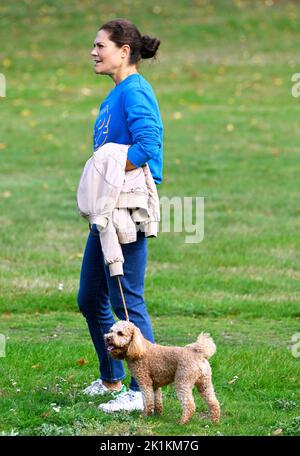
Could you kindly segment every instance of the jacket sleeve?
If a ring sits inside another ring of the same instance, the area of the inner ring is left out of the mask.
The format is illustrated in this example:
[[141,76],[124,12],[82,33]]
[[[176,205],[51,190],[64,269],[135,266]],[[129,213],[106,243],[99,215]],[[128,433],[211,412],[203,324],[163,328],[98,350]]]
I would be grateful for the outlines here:
[[135,89],[125,94],[124,100],[127,123],[129,131],[132,137],[132,144],[128,150],[128,160],[137,167],[141,166],[151,159],[157,156],[161,147],[160,126],[153,104],[153,100],[143,90]]

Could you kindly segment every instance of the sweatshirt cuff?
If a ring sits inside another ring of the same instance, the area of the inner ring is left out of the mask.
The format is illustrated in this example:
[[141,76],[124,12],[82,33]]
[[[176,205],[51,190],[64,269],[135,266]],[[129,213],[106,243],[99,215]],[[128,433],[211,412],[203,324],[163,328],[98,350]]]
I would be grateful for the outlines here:
[[149,222],[144,224],[144,229],[145,237],[157,237],[158,229],[158,222],[154,221],[153,222]]
[[149,157],[139,146],[138,144],[134,144],[128,148],[127,157],[127,158],[132,164],[138,168],[140,167],[153,157]]
[[90,225],[95,224],[97,225],[98,232],[99,230],[99,233],[101,229],[105,228],[108,222],[108,220],[105,216],[99,215],[95,215],[97,216],[90,216],[89,221],[92,224]]
[[120,261],[116,261],[116,262],[109,264],[109,270],[111,278],[113,276],[119,275],[118,276],[123,276],[124,275],[123,270],[123,263]]

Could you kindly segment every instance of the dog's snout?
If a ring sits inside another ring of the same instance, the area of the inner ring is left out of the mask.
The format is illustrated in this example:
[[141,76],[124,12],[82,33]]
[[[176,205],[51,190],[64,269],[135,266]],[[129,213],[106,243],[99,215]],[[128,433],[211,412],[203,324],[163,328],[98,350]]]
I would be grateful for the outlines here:
[[111,340],[111,336],[112,338],[111,334],[106,334],[104,337],[105,342],[109,343]]

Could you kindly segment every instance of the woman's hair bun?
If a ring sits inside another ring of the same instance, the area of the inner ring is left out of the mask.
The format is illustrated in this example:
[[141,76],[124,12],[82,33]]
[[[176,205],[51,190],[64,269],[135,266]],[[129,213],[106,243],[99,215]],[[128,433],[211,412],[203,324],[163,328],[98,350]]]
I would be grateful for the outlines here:
[[144,35],[143,37],[142,35],[142,44],[140,52],[142,59],[146,59],[154,57],[160,44],[160,40],[149,36],[148,35]]

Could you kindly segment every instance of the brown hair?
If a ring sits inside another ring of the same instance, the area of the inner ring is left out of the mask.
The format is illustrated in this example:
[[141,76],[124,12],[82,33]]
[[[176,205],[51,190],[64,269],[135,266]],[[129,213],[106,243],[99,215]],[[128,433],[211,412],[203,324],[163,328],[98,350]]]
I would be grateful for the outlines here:
[[154,57],[160,44],[160,40],[146,35],[142,36],[138,29],[133,23],[126,19],[118,18],[105,23],[98,29],[107,31],[109,35],[109,39],[115,43],[118,47],[122,47],[122,45],[127,44],[130,46],[130,53],[129,64],[132,65],[138,63],[142,59],[148,59]]

